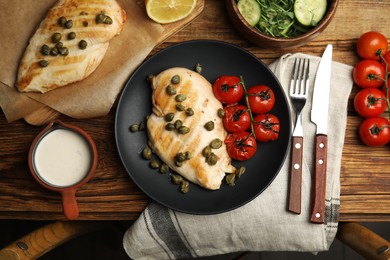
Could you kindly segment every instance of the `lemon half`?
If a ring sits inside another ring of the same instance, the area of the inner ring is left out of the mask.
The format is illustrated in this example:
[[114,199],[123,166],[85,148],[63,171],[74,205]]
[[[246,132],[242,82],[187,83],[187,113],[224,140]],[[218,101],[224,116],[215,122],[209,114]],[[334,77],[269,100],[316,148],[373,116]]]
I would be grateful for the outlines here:
[[197,0],[145,0],[146,12],[149,17],[156,22],[163,24],[175,22],[185,18],[193,11],[196,5]]

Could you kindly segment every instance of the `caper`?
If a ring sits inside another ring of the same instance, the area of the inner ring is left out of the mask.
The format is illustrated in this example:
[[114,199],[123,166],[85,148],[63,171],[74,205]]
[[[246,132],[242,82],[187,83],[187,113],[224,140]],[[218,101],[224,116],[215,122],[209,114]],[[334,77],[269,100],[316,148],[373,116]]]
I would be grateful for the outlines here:
[[167,122],[168,122],[172,121],[175,115],[174,113],[168,113],[164,116],[164,120]]
[[152,157],[152,152],[150,148],[149,147],[145,147],[142,151],[142,157],[147,160],[150,160]]
[[39,63],[40,66],[43,67],[47,67],[49,65],[49,61],[45,60],[40,60]]
[[219,149],[222,145],[222,141],[220,139],[216,138],[217,139],[212,140],[209,146],[213,149]]
[[181,120],[176,120],[174,124],[175,128],[175,129],[179,129],[182,125],[183,124]]
[[54,33],[51,38],[51,40],[53,43],[57,43],[60,42],[60,41],[62,37],[63,36],[59,33]]
[[146,125],[145,121],[141,121],[139,124],[139,131],[141,131],[145,130],[146,126]]
[[217,113],[220,118],[224,118],[225,117],[225,113],[224,109],[220,108],[219,108],[217,112]]
[[227,174],[225,180],[227,185],[232,186],[236,185],[235,184],[235,179],[236,175],[234,174]]
[[62,48],[63,47],[63,43],[61,42],[59,42],[55,44],[55,46],[58,50],[58,48]]
[[163,163],[164,164],[161,164],[159,171],[161,174],[165,174],[169,172],[169,166],[167,164]]
[[176,95],[177,91],[176,90],[172,85],[168,85],[166,88],[166,90],[167,94],[172,95],[170,96]]
[[187,151],[183,154],[185,154],[185,159],[187,160],[191,159],[192,156],[190,152],[188,151]]
[[180,126],[177,130],[179,134],[186,134],[190,132],[190,129],[188,127],[184,126]]
[[69,51],[67,47],[60,47],[62,48],[58,48],[58,50],[59,54],[63,56],[67,56],[69,53]]
[[186,157],[184,153],[179,153],[175,156],[175,160],[178,162],[184,162],[186,159]]
[[87,45],[88,45],[86,41],[85,40],[81,40],[78,45],[80,49],[86,49]]
[[239,178],[245,173],[246,169],[244,166],[240,166],[236,169],[235,174],[237,178]]
[[131,127],[129,128],[131,132],[137,132],[139,129],[139,125],[137,124],[133,124],[129,126]]
[[201,64],[197,63],[195,66],[195,71],[200,74],[201,74],[202,70],[202,68]]
[[218,157],[213,153],[211,153],[210,156],[209,155],[206,159],[206,161],[210,166],[211,164],[211,166],[216,164],[218,160]]
[[209,131],[212,131],[214,128],[214,122],[212,121],[207,121],[209,122],[205,123],[204,128]]
[[56,48],[52,48],[50,51],[50,55],[53,56],[57,56],[58,54],[58,49]]
[[88,23],[89,25],[88,21],[83,21],[82,23],[84,27],[88,27]]
[[179,94],[175,96],[175,100],[178,102],[182,102],[186,100],[187,97],[183,94]]
[[107,15],[104,21],[105,24],[112,24],[113,22],[112,18],[108,16]]
[[96,22],[97,24],[104,23],[104,22],[106,18],[106,16],[102,13],[101,13],[97,15],[96,18]]
[[171,176],[171,180],[173,184],[179,185],[183,180],[183,177],[177,174],[172,174]]
[[175,161],[175,165],[178,167],[181,167],[183,164],[183,162]]
[[165,127],[166,130],[171,131],[175,129],[175,125],[172,123],[168,123]]
[[155,160],[151,160],[149,164],[150,167],[154,169],[156,169],[160,168],[160,166],[159,162],[158,162]]
[[175,106],[178,111],[184,111],[186,109],[184,105],[180,104],[176,104],[176,106]]
[[180,81],[180,76],[178,75],[174,75],[171,79],[171,83],[176,84],[178,84]]
[[207,158],[211,155],[212,151],[210,146],[206,146],[202,151],[202,155]]
[[45,44],[45,46],[44,44],[41,48],[41,53],[44,55],[49,55],[50,53],[50,47],[49,46]]
[[59,18],[58,22],[60,26],[64,26],[67,21],[67,19],[63,16]]
[[194,114],[194,112],[192,108],[187,108],[185,111],[187,116],[193,116]]
[[189,182],[187,180],[183,180],[180,184],[180,191],[183,193],[187,193],[189,190]]
[[75,39],[76,37],[76,33],[74,32],[70,32],[67,36],[68,39],[71,40]]
[[148,83],[152,83],[152,80],[154,76],[153,74],[149,74],[146,78],[146,80]]
[[70,20],[66,21],[66,23],[64,25],[64,27],[68,29],[72,28],[73,24],[72,20]]

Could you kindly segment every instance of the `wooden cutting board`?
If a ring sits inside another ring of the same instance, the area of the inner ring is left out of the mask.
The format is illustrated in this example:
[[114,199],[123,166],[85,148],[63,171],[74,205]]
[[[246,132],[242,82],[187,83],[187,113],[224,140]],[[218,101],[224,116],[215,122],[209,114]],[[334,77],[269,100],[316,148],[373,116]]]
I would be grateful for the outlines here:
[[[161,35],[156,44],[156,46],[162,43],[168,38],[183,28],[187,25],[194,19],[204,10],[205,0],[198,0],[195,8],[191,14],[183,20],[173,23],[162,25],[164,29]],[[34,111],[30,114],[24,117],[24,120],[28,123],[32,125],[36,125],[37,126],[46,124],[61,115],[59,112],[47,106],[46,106]],[[145,11],[144,0],[136,0],[136,3]]]

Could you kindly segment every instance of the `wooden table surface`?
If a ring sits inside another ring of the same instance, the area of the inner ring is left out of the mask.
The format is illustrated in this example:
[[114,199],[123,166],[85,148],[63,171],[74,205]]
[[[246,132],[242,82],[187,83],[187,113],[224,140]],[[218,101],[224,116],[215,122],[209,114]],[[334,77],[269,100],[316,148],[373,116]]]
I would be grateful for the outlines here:
[[[154,49],[151,55],[164,48],[179,42],[194,39],[210,39],[221,40],[238,45],[254,54],[265,63],[270,63],[286,52],[300,52],[320,56],[326,44],[330,43],[334,44],[334,60],[351,65],[357,64],[358,59],[354,49],[358,38],[364,31],[377,30],[390,37],[387,14],[390,9],[390,1],[362,0],[341,0],[336,15],[327,29],[313,41],[299,48],[281,51],[260,48],[251,44],[238,34],[228,19],[224,1],[206,1],[204,11],[187,26]],[[115,143],[114,126],[116,104],[109,114],[103,117],[85,120],[72,119],[65,116],[59,118],[65,122],[76,125],[88,132],[95,141],[98,148],[99,161],[95,177],[77,192],[81,220],[128,220],[137,218],[149,201],[148,197],[132,182],[120,161]],[[359,140],[357,133],[358,126],[361,120],[352,109],[351,97],[349,102],[347,128],[341,168],[341,192],[340,221],[390,221],[390,146],[376,148],[365,147]],[[42,127],[32,126],[21,120],[8,123],[1,112],[0,117],[0,219],[64,220],[59,194],[44,189],[32,179],[27,163],[27,156],[30,144]],[[355,87],[350,97],[356,93]]]

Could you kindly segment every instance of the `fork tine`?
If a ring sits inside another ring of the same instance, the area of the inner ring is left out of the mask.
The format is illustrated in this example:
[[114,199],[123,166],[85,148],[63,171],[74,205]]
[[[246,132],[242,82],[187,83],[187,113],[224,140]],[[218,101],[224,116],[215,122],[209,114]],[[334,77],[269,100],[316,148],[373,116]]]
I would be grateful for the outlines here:
[[295,92],[296,77],[297,71],[297,58],[295,58],[294,65],[293,64],[293,68],[290,84],[290,96],[294,94]]
[[301,59],[299,59],[298,68],[298,74],[296,86],[296,91],[294,92],[298,95],[300,95],[302,94],[303,86],[302,81],[303,83],[304,72],[305,60]]
[[309,59],[305,59],[307,60],[307,65],[305,73],[305,84],[304,95],[308,96],[306,95],[308,95],[309,81],[310,65],[310,61]]

